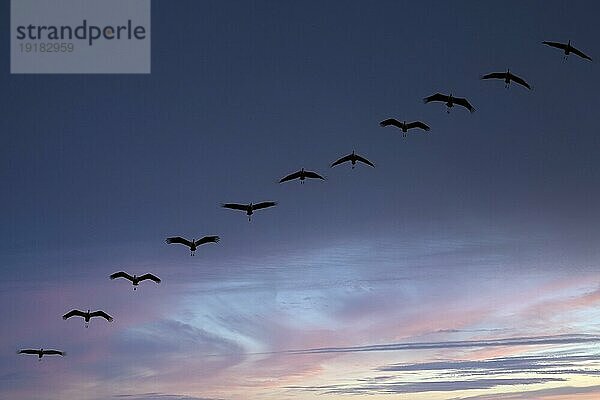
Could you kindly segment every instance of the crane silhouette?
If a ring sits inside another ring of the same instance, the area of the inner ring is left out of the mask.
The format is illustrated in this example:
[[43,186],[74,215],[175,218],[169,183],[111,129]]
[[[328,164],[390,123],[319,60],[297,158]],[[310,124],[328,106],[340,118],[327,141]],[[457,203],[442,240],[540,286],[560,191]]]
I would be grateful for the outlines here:
[[219,242],[220,238],[219,236],[206,236],[198,240],[194,240],[190,241],[184,238],[178,236],[176,237],[170,237],[166,239],[166,244],[181,244],[186,246],[190,248],[191,253],[190,254],[191,256],[195,256],[195,252],[200,245],[208,243],[215,243]]
[[105,312],[100,310],[92,312],[88,309],[87,312],[79,311],[81,310],[74,309],[62,316],[63,320],[67,320],[67,319],[75,316],[84,318],[86,329],[89,325],[90,319],[96,317],[100,317],[105,319],[110,322],[112,322],[113,318]]
[[567,59],[570,53],[572,53],[582,58],[587,60],[592,61],[592,58],[585,54],[581,51],[571,45],[570,39],[566,44],[558,42],[544,41],[542,43],[552,47],[560,49],[564,51],[564,55],[563,59]]
[[470,104],[466,98],[461,98],[455,97],[454,98],[452,94],[446,95],[439,93],[434,94],[423,99],[424,103],[435,102],[445,102],[447,107],[447,113],[450,113],[450,109],[456,104],[464,107],[472,113],[475,111],[474,107]]
[[123,271],[119,271],[110,275],[109,278],[112,280],[119,278],[123,278],[128,280],[132,282],[133,290],[136,290],[139,283],[145,280],[151,280],[156,283],[160,283],[161,279],[154,275],[149,273],[140,276],[134,275],[133,276]]
[[38,356],[38,361],[42,361],[41,360],[44,355],[55,355],[66,356],[66,353],[63,351],[55,350],[49,349],[51,350],[45,350],[43,348],[39,349],[22,349],[17,352],[17,354],[36,355]]
[[309,178],[310,179],[318,179],[325,180],[325,178],[318,174],[314,172],[310,171],[305,171],[303,167],[301,170],[283,177],[279,182],[280,183],[286,182],[292,180],[299,179],[302,184],[303,184],[305,179]]
[[255,204],[251,203],[247,204],[231,203],[223,203],[221,207],[230,209],[235,210],[245,211],[249,221],[251,221],[251,216],[253,215],[254,211],[276,206],[278,202],[268,201]]
[[505,83],[505,87],[508,88],[511,81],[521,85],[531,90],[530,85],[523,79],[511,73],[509,69],[505,72],[496,72],[485,75],[480,78],[485,80],[490,79],[503,79]]
[[357,162],[361,162],[372,167],[376,166],[371,162],[365,158],[359,155],[355,154],[355,150],[350,154],[340,158],[331,164],[331,168],[332,168],[345,162],[351,162],[352,166],[352,169],[354,169]]
[[403,133],[403,137],[407,137],[407,131],[414,128],[418,128],[426,131],[430,131],[430,127],[424,123],[420,121],[416,121],[408,123],[405,121],[401,122],[393,118],[389,118],[380,122],[379,125],[382,127],[393,126],[399,128]]

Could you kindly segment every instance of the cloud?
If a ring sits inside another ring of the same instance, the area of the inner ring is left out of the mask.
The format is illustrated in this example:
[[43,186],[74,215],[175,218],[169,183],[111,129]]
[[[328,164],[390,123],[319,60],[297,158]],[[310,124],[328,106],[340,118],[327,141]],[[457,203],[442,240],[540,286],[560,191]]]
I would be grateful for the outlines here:
[[544,300],[533,305],[524,311],[525,317],[548,320],[556,316],[561,316],[565,313],[568,315],[573,315],[577,310],[590,308],[600,303],[600,287],[598,287],[593,290],[582,293],[575,296],[553,298]]
[[566,396],[563,398],[569,398],[576,395],[593,394],[597,393],[600,398],[600,385],[595,385],[593,386],[574,387],[572,386],[564,386],[553,388],[535,390],[518,392],[514,392],[494,394],[488,394],[464,397],[456,397],[448,400],[530,400],[533,398],[538,399],[553,396]]
[[493,347],[512,346],[561,345],[591,343],[600,342],[600,336],[594,335],[558,335],[506,338],[482,340],[444,341],[434,342],[414,342],[359,346],[337,347],[329,347],[295,350],[287,350],[274,353],[301,354],[340,353],[365,352],[388,351],[417,350],[446,349],[461,348]]
[[375,384],[351,385],[330,385],[310,387],[308,386],[289,386],[288,389],[305,391],[318,392],[322,394],[400,394],[418,393],[436,391],[446,392],[451,391],[482,389],[489,389],[501,386],[526,385],[539,384],[551,382],[561,382],[567,380],[563,378],[503,378],[493,379],[486,378],[482,379],[441,381],[411,382],[397,381]]
[[153,370],[165,370],[170,371],[185,370],[187,364],[194,364],[195,360],[207,354],[219,354],[219,357],[210,357],[204,360],[206,370],[214,373],[237,364],[244,359],[242,347],[233,341],[219,336],[197,327],[176,320],[165,319],[128,329],[119,335],[110,352],[117,355],[122,360],[127,360],[124,364],[141,366],[151,364]]
[[567,374],[600,375],[600,370],[583,368],[591,366],[587,363],[598,361],[598,354],[591,354],[587,355],[558,356],[552,355],[503,357],[486,360],[452,361],[442,361],[408,364],[396,364],[378,368],[379,371],[391,372],[444,371],[449,374],[478,375],[507,374],[537,372],[556,374]]
[[158,393],[144,393],[142,394],[127,394],[113,395],[114,398],[130,400],[224,400],[222,399],[202,397],[198,397],[183,395],[178,395]]
[[[447,360],[416,363],[391,364],[374,369],[387,374],[361,378],[348,383],[313,386],[288,386],[289,389],[327,394],[367,394],[371,395],[419,393],[424,392],[448,392],[466,390],[485,390],[503,386],[543,384],[557,382],[564,382],[568,380],[567,375],[588,376],[600,376],[598,365],[598,354],[568,354],[560,352],[554,353],[493,358],[486,360]],[[511,341],[521,341],[532,339],[536,342],[541,338],[516,338]],[[530,399],[534,397],[530,395],[516,398]],[[553,340],[556,338],[542,338],[547,339]]]
[[241,349],[234,342],[224,339],[205,330],[179,321],[168,319],[163,319],[140,326],[128,329],[123,335],[122,342],[125,346],[119,350],[131,350],[132,346],[139,347],[144,350],[151,349],[154,353],[159,352],[184,351],[188,354],[193,353],[201,353],[207,351],[223,350],[228,352]]
[[435,332],[436,333],[470,333],[501,332],[505,332],[509,330],[510,329],[504,328],[474,329],[458,329],[453,328],[449,329],[440,329]]

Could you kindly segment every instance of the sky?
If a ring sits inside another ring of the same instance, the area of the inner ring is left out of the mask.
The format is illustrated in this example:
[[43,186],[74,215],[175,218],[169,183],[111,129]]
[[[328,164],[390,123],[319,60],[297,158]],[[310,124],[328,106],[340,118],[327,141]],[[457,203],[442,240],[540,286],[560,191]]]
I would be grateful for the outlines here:
[[[152,73],[148,75],[10,75],[8,56],[0,66],[0,176],[4,189],[0,201],[0,316],[0,397],[16,400],[290,400],[301,399],[586,400],[600,397],[600,169],[597,115],[600,98],[598,3],[591,1],[472,2],[468,1],[162,1],[152,1]],[[165,244],[166,236],[220,235],[220,243],[203,245],[192,258],[185,247]],[[443,104],[423,104],[422,98],[437,92],[468,98],[477,110],[472,114],[456,106],[448,115]],[[424,120],[433,129],[404,138],[396,129],[377,126],[382,119]],[[257,212],[250,223],[244,214],[220,208],[222,202],[254,202],[276,200],[279,206]],[[60,318],[72,308],[105,310],[115,321],[92,320],[87,330],[81,320]],[[159,275],[162,283],[143,282],[135,292],[127,281],[107,279],[118,270]],[[484,74],[508,69],[527,80],[534,90],[479,78]],[[572,43],[595,59],[592,63],[540,44],[544,40]],[[322,173],[326,181],[277,183],[281,177],[302,168]],[[376,167],[344,165],[329,169],[330,163],[354,150],[375,163]],[[58,348],[68,352],[65,358],[16,356],[17,349]],[[1,0],[2,31],[9,31],[9,1]],[[0,53],[9,54],[9,40],[0,41]]]

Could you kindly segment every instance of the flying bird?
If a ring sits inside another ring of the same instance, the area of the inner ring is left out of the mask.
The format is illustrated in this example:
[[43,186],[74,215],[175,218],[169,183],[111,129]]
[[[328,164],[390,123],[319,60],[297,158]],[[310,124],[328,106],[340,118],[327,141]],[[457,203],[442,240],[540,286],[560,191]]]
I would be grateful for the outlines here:
[[166,244],[182,244],[190,248],[191,254],[189,255],[194,256],[198,246],[208,243],[215,243],[219,242],[220,238],[219,236],[206,236],[198,240],[194,240],[190,241],[184,238],[177,236],[179,237],[171,237],[166,239]]
[[447,113],[450,113],[450,109],[456,104],[464,107],[468,109],[472,114],[475,110],[474,107],[469,103],[467,99],[454,97],[453,98],[452,94],[448,95],[437,93],[423,99],[424,103],[435,102],[433,101],[445,102],[447,107]]
[[275,206],[278,202],[268,201],[255,204],[251,203],[247,204],[227,203],[222,204],[222,207],[230,209],[235,210],[245,211],[249,221],[251,220],[251,217],[254,211]]
[[161,279],[154,275],[149,273],[140,276],[134,275],[132,276],[127,273],[122,271],[111,274],[109,277],[112,280],[119,278],[123,278],[131,281],[133,286],[133,290],[136,290],[139,282],[146,280],[151,280],[157,283],[161,283]]
[[403,133],[403,137],[407,137],[407,131],[414,128],[418,128],[426,131],[430,131],[430,127],[424,123],[420,121],[416,121],[408,123],[405,121],[401,122],[393,118],[389,118],[380,122],[381,127],[393,126],[401,129]]
[[89,325],[90,318],[96,317],[100,317],[105,319],[111,323],[114,319],[109,315],[103,311],[99,310],[98,311],[90,312],[90,309],[86,312],[75,309],[62,316],[63,320],[67,320],[67,319],[75,316],[84,318],[86,329]]
[[55,355],[66,356],[66,353],[62,351],[56,350],[46,350],[42,349],[22,349],[17,352],[17,354],[37,355],[38,357],[38,361],[42,361],[41,360],[44,355]]
[[511,73],[509,69],[505,72],[496,72],[485,75],[480,78],[485,80],[490,79],[503,79],[505,83],[505,87],[508,88],[511,81],[521,85],[531,90],[530,85],[523,79]]
[[306,178],[318,179],[325,180],[325,178],[318,174],[314,172],[310,171],[305,171],[303,167],[301,170],[283,177],[279,182],[280,183],[296,179],[298,179],[303,183]]
[[592,58],[585,54],[581,51],[572,46],[570,39],[567,44],[556,42],[547,41],[543,41],[542,43],[552,47],[560,49],[564,51],[564,59],[567,59],[570,53],[572,53],[582,58],[592,61]]
[[331,164],[331,167],[333,167],[341,164],[345,162],[351,162],[352,164],[352,169],[354,169],[357,162],[358,161],[373,167],[375,167],[375,165],[371,162],[365,158],[359,155],[355,154],[354,150],[351,154],[347,155],[339,159]]

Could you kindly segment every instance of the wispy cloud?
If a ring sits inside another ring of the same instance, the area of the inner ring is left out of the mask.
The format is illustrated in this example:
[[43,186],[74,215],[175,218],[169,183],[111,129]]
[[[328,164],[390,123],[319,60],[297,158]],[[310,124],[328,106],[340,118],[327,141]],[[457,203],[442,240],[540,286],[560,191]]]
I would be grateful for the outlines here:
[[195,397],[193,396],[156,393],[144,393],[142,394],[126,394],[114,395],[113,397],[118,399],[137,400],[224,400],[220,398]]
[[118,354],[117,361],[123,361],[122,365],[128,365],[128,371],[120,371],[120,374],[129,373],[137,368],[150,365],[151,370],[165,374],[186,374],[186,368],[196,364],[199,357],[207,353],[218,353],[223,355],[206,360],[204,364],[206,368],[205,376],[222,371],[222,370],[237,364],[243,360],[242,347],[232,341],[216,335],[204,330],[179,321],[165,319],[127,330],[118,336],[110,349],[112,354]]
[[548,336],[520,337],[480,340],[445,341],[431,342],[419,342],[397,343],[373,345],[341,347],[330,347],[307,349],[282,351],[277,353],[298,354],[342,353],[388,351],[415,350],[441,349],[464,348],[514,346],[562,345],[590,343],[600,342],[600,336],[594,335],[552,335]]
[[[288,386],[288,389],[323,394],[390,394],[432,392],[447,392],[467,390],[485,390],[503,386],[549,384],[568,381],[571,376],[599,376],[600,372],[597,353],[581,354],[568,354],[557,352],[494,358],[482,360],[445,360],[416,363],[405,363],[391,364],[375,368],[375,371],[386,373],[334,384],[309,386],[305,385]],[[528,341],[538,342],[539,338],[518,338],[511,341],[521,343]],[[551,341],[556,338],[545,338],[544,342]]]
[[352,385],[328,385],[311,387],[307,386],[289,386],[288,389],[315,392],[326,394],[399,394],[430,392],[439,391],[445,392],[465,390],[482,389],[489,389],[501,386],[526,385],[549,383],[550,382],[561,382],[567,380],[563,378],[503,378],[493,379],[486,378],[482,379],[462,380],[435,381],[417,382],[395,381],[377,384]]
[[600,375],[600,369],[589,367],[598,367],[598,365],[590,365],[589,362],[598,362],[599,354],[594,354],[563,356],[551,355],[502,357],[485,360],[451,361],[440,361],[421,363],[390,365],[378,368],[379,371],[396,372],[405,372],[444,371],[449,374],[476,375],[508,374],[538,372],[550,374]]
[[572,386],[564,386],[553,388],[542,389],[526,391],[490,394],[462,397],[455,397],[448,400],[524,400],[539,399],[549,397],[558,397],[567,399],[577,395],[594,394],[595,398],[600,397],[600,385],[578,387]]

